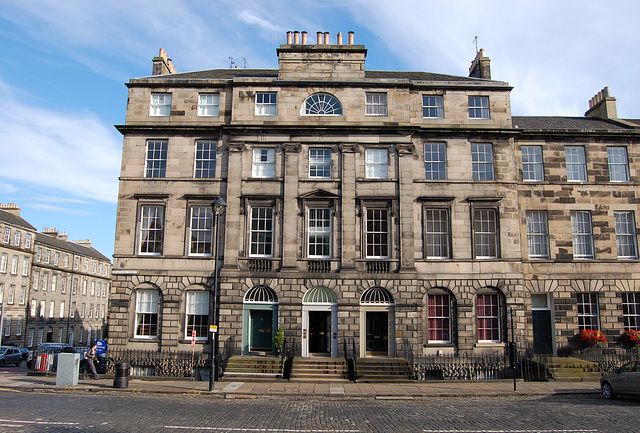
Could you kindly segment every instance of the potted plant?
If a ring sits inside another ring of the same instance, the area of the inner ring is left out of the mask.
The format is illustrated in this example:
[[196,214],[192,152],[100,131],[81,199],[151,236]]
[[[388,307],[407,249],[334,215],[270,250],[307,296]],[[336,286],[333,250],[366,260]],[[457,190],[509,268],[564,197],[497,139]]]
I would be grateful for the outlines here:
[[276,355],[280,355],[282,348],[284,344],[284,330],[280,327],[275,334],[273,343]]
[[640,331],[636,330],[627,330],[622,334],[621,339],[622,341],[630,345],[634,345],[640,342]]
[[599,330],[581,330],[578,335],[578,339],[582,342],[588,345],[592,346],[600,342],[606,342],[606,338],[603,333]]

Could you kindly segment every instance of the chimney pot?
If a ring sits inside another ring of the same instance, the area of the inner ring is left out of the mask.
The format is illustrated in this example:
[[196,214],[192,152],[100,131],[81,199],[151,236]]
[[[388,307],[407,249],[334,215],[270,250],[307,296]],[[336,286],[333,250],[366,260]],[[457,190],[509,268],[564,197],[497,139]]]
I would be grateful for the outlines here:
[[307,33],[308,32],[304,31],[302,33],[302,44],[305,45],[307,44]]
[[325,44],[329,45],[330,43],[330,36],[329,32],[325,32],[324,35],[324,44]]
[[317,44],[320,45],[323,43],[322,38],[323,33],[319,31],[317,33]]
[[287,39],[287,44],[290,45],[292,44],[292,33],[291,31],[287,31],[286,33]]
[[348,43],[349,45],[353,45],[354,43],[354,33],[353,31],[349,31],[348,34]]
[[298,31],[294,31],[294,44],[296,44],[296,45],[300,43],[300,32]]
[[342,33],[340,31],[337,35],[337,43],[338,45],[342,45],[343,43],[342,37]]

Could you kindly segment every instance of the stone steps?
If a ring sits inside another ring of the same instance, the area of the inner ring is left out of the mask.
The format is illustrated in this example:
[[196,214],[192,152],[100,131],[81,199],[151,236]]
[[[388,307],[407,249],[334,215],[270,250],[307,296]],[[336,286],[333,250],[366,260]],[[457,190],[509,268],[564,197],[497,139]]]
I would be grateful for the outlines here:
[[398,358],[359,358],[357,361],[357,381],[364,382],[404,382],[413,381],[413,375],[412,368],[406,359]]
[[551,375],[554,380],[563,381],[598,381],[602,374],[601,370],[597,363],[581,360],[576,358],[564,357],[551,357],[547,366]]
[[229,381],[249,381],[272,380],[281,378],[281,361],[279,357],[265,356],[233,356],[228,360],[224,375],[222,380]]
[[291,381],[326,382],[344,382],[348,381],[347,367],[345,359],[329,358],[325,359],[311,358],[302,358],[296,357],[293,361],[291,376]]

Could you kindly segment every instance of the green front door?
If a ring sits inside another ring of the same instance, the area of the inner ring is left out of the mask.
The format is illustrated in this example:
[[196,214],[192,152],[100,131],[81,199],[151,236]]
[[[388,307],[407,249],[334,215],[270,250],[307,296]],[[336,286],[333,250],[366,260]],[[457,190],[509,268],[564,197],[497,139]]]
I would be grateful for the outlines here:
[[250,313],[251,330],[250,337],[250,351],[271,352],[272,350],[272,324],[273,312],[270,310],[251,310]]

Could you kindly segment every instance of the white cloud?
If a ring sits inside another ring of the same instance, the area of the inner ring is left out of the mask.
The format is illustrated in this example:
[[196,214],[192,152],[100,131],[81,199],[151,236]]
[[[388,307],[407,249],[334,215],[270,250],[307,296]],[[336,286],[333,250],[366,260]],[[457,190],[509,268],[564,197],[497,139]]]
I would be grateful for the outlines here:
[[58,212],[77,215],[91,215],[91,212],[73,209],[66,208],[58,206],[57,206],[38,203],[34,204],[28,204],[24,207],[50,212]]
[[14,98],[11,91],[6,91],[7,85],[0,85],[0,99],[4,102],[0,106],[0,142],[3,148],[2,152],[4,161],[9,161],[3,168],[1,177],[18,180],[70,192],[80,197],[107,202],[115,202],[117,197],[117,180],[120,167],[121,140],[111,127],[103,124],[96,116],[90,113],[61,113],[30,105]]

